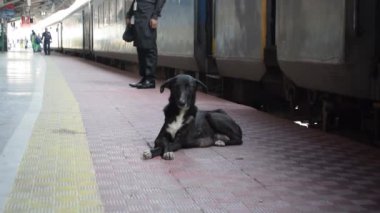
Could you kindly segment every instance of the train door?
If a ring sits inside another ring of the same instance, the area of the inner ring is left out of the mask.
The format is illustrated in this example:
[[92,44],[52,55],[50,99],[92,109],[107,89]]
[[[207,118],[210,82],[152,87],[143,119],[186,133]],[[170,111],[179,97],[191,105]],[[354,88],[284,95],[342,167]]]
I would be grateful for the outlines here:
[[214,12],[214,0],[211,1],[207,0],[197,0],[195,6],[196,20],[196,24],[195,28],[196,32],[195,39],[195,56],[199,67],[201,71],[203,71],[207,74],[217,74],[216,64],[212,57],[213,40]]
[[376,28],[375,26],[376,30],[375,35],[376,36],[375,40],[376,44],[376,49],[377,67],[377,73],[379,76],[380,72],[380,1],[377,1],[376,4]]
[[82,10],[82,29],[83,27],[82,32],[83,32],[82,37],[82,48],[85,53],[86,50],[86,23],[87,21],[85,16],[85,12],[86,11]]
[[63,49],[62,33],[62,22],[59,22],[56,27],[57,35],[58,38],[57,43],[57,49],[60,51],[64,50]]
[[276,33],[275,28],[276,30],[276,0],[267,0],[266,16],[266,29],[267,27],[266,36],[266,45],[264,51],[264,56],[265,64],[271,66],[278,66],[277,60],[276,47],[276,36],[275,38]]
[[94,4],[90,3],[90,10],[89,14],[90,19],[89,34],[89,50],[91,54],[93,51],[93,23],[94,25],[93,18],[93,5]]
[[195,24],[196,22],[195,29],[194,54],[200,71],[205,71],[206,47],[206,13],[207,5],[206,0],[199,0],[194,2],[196,3],[194,4],[195,8],[194,10],[195,14]]
[[88,54],[91,54],[92,50],[92,5],[93,4],[89,3],[83,8],[82,14],[83,26],[83,48],[84,52],[88,57]]

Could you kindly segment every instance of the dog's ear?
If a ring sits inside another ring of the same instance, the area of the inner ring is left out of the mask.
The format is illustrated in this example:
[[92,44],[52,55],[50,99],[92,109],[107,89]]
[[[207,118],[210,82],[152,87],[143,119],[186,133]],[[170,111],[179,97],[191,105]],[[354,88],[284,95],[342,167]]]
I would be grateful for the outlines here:
[[205,93],[208,93],[208,87],[203,83],[197,79],[194,80],[197,82],[197,85],[200,85],[203,89]]
[[165,88],[169,88],[169,90],[172,83],[173,81],[174,83],[175,77],[174,77],[172,78],[171,78],[167,80],[161,85],[160,89],[160,93],[163,93]]

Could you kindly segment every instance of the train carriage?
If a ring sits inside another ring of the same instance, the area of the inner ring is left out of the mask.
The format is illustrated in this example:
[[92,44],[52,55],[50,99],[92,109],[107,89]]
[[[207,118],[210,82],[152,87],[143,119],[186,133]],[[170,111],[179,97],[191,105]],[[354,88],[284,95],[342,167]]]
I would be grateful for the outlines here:
[[61,22],[57,22],[48,26],[48,29],[51,34],[52,38],[52,41],[50,46],[52,50],[61,51],[62,49],[62,24]]
[[355,0],[321,0],[317,1],[299,0],[291,0],[287,1],[277,1],[276,40],[279,64],[282,71],[296,86],[310,90],[318,91],[358,98],[380,100],[380,80],[378,77],[379,49],[379,36],[378,32],[379,18],[377,14],[379,7],[376,0],[359,1]]
[[266,71],[264,60],[264,50],[266,42],[266,1],[260,0],[237,0],[233,1],[229,0],[216,0],[214,3],[214,37],[213,56],[217,62],[219,74],[223,76],[256,81],[260,81]]
[[91,14],[92,14],[91,9],[91,3],[86,3],[71,13],[66,17],[62,21],[62,47],[64,52],[72,52],[82,54],[88,54],[92,51],[91,30],[91,19],[92,21]]
[[[299,0],[278,1],[274,0],[166,0],[159,22],[157,38],[158,52],[158,66],[184,71],[192,71],[194,75],[204,78],[210,86],[229,99],[249,105],[260,106],[271,104],[270,97],[286,100],[290,109],[307,101],[308,107],[319,107],[319,112],[327,109],[324,104],[328,101],[333,103],[345,98],[360,106],[375,105],[380,99],[380,80],[379,76],[380,52],[380,2],[375,0],[360,1],[356,0],[321,0],[317,1]],[[62,48],[64,52],[73,52],[100,58],[106,58],[132,62],[137,62],[136,48],[130,43],[124,42],[121,37],[125,29],[125,14],[133,0],[91,0],[76,9],[53,27],[59,29],[54,37],[61,39],[54,47]],[[372,107],[366,107],[363,114],[372,113]]]
[[[189,0],[187,1],[167,0],[164,8],[162,12],[163,16],[159,18],[159,25],[157,38],[158,52],[158,65],[178,69],[199,71],[198,63],[194,52],[197,47],[195,44],[201,38],[197,38],[196,27],[196,22],[198,18],[196,7],[199,3],[204,1]],[[112,0],[108,1],[100,0],[95,0],[92,2],[93,6],[93,54],[97,56],[137,62],[137,55],[136,50],[132,43],[126,43],[120,38],[125,29],[125,14],[133,0]]]

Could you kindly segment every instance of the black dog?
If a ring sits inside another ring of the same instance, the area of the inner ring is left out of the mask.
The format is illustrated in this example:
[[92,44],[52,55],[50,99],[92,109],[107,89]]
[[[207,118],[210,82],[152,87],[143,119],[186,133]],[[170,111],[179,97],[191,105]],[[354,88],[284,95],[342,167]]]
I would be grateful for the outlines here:
[[200,85],[206,90],[208,89],[202,82],[188,75],[179,75],[166,81],[160,88],[161,94],[165,88],[169,88],[171,92],[168,105],[164,108],[165,120],[164,124],[155,141],[154,148],[148,150],[143,153],[143,159],[149,159],[161,155],[164,159],[169,160],[174,159],[174,151],[181,148],[204,147],[213,146],[238,145],[242,144],[242,133],[241,129],[223,110],[205,111],[198,111],[195,105],[197,86]]

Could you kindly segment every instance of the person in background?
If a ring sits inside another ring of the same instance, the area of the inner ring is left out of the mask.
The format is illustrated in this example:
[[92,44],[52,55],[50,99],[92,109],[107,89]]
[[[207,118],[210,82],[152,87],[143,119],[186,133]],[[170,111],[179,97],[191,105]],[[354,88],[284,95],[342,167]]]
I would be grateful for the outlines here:
[[45,55],[50,55],[50,50],[51,36],[50,31],[49,33],[48,28],[45,28],[45,32],[42,35],[43,42],[44,50]]
[[144,89],[155,88],[155,75],[157,63],[157,43],[156,45],[157,35],[158,17],[160,17],[161,11],[164,5],[166,0],[134,0],[126,16],[126,24],[129,25],[134,24],[135,34],[134,45],[137,49],[139,66],[139,73],[142,78],[139,82],[129,85],[133,87],[140,89]]
[[36,47],[37,49],[36,44],[36,35],[33,29],[32,31],[32,35],[31,33],[30,39],[32,46],[33,52],[36,52]]
[[36,41],[35,39],[36,43],[36,52],[41,52],[41,37],[39,33],[36,37]]
[[25,38],[25,49],[29,48],[28,47],[28,40],[26,36]]

